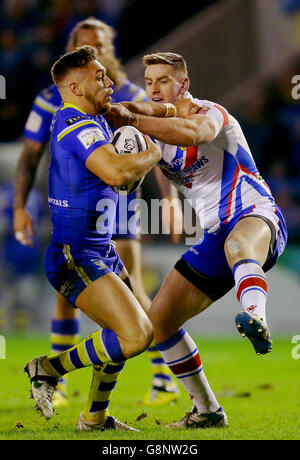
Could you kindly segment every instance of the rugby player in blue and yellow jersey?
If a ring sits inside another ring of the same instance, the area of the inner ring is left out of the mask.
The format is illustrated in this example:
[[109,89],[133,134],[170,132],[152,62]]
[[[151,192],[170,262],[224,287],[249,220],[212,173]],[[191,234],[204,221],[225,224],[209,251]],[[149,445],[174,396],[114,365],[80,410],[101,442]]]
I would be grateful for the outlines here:
[[[130,284],[127,271],[111,243],[117,195],[110,186],[123,185],[136,181],[148,172],[161,158],[161,150],[146,136],[148,149],[135,155],[125,154],[119,156],[110,142],[112,133],[102,114],[110,109],[113,82],[107,76],[92,47],[84,46],[59,58],[52,68],[52,75],[61,95],[63,104],[54,117],[51,130],[49,178],[49,198],[53,228],[52,237],[45,256],[45,268],[47,277],[56,290],[101,327],[85,340],[55,356],[35,358],[27,364],[26,369],[31,382],[32,395],[41,413],[48,419],[53,415],[52,397],[59,378],[76,369],[91,366],[95,368],[88,402],[80,416],[77,425],[78,430],[107,429],[133,430],[107,414],[110,395],[126,360],[147,349],[153,338],[152,326],[145,312],[129,288]],[[106,209],[106,219],[100,219]],[[121,105],[120,109],[127,110]]]
[[[17,166],[14,191],[14,229],[16,237],[22,244],[30,245],[33,234],[33,228],[31,218],[25,207],[28,195],[32,187],[40,159],[46,150],[44,146],[48,143],[50,136],[50,127],[53,116],[61,104],[61,96],[54,82],[36,97],[25,127],[24,136],[24,146]],[[119,61],[116,57],[113,42],[115,35],[114,29],[98,19],[89,18],[76,24],[70,33],[67,45],[67,51],[74,51],[78,46],[91,45],[96,49],[97,57],[102,63],[106,69],[108,77],[114,82],[112,98],[112,102],[129,101],[136,102],[148,100],[145,90],[129,81]],[[116,243],[116,250],[127,268],[135,295],[146,312],[149,308],[151,302],[143,287],[141,271],[141,245],[136,232],[129,232],[127,222],[119,222],[118,216],[127,215],[128,221],[134,212],[128,210],[130,201],[136,199],[136,191],[129,195],[126,212],[119,212],[119,203],[116,212],[116,224],[113,239]],[[68,302],[64,297],[57,293],[55,310],[51,324],[51,353],[55,354],[65,350],[76,344],[79,338],[80,320],[78,312]],[[161,404],[168,403],[178,397],[176,385],[172,384],[169,369],[162,359],[160,353],[152,343],[148,351],[153,370],[152,389],[146,393],[142,404]],[[67,388],[66,379],[60,379],[52,403],[57,407],[68,404]],[[124,233],[124,225],[127,230]]]

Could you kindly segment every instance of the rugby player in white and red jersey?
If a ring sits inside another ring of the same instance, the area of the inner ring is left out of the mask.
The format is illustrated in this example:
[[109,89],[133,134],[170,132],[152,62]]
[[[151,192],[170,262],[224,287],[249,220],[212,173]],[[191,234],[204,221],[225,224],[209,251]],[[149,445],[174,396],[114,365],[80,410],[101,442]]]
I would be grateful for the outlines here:
[[[174,427],[200,427],[223,426],[227,424],[227,418],[211,389],[204,374],[197,346],[182,326],[188,320],[204,310],[235,286],[237,297],[242,306],[242,311],[236,315],[235,321],[239,332],[249,338],[257,354],[264,354],[272,350],[272,340],[267,326],[265,309],[267,293],[267,282],[265,274],[276,262],[286,245],[287,231],[283,214],[276,204],[269,188],[258,172],[247,142],[237,120],[223,107],[211,101],[194,99],[189,92],[190,81],[185,60],[182,56],[172,53],[158,53],[144,56],[146,90],[151,103],[123,103],[131,113],[131,123],[141,131],[155,137],[163,152],[159,165],[163,172],[184,196],[191,201],[203,227],[204,233],[200,241],[184,253],[171,271],[154,300],[148,313],[154,327],[156,344],[165,361],[187,390],[193,402],[193,409],[180,421],[169,426]],[[161,103],[168,104],[166,110],[174,112],[174,118],[159,118]]]

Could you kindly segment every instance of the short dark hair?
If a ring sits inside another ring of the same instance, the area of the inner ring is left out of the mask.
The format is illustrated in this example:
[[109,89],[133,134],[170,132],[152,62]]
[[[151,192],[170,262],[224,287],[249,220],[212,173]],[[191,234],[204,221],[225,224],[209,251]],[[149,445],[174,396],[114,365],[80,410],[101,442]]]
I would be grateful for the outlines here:
[[71,70],[85,67],[90,62],[97,59],[96,52],[94,48],[90,46],[85,45],[72,52],[69,52],[60,57],[53,65],[51,69],[51,73],[53,80],[57,85],[67,73]]

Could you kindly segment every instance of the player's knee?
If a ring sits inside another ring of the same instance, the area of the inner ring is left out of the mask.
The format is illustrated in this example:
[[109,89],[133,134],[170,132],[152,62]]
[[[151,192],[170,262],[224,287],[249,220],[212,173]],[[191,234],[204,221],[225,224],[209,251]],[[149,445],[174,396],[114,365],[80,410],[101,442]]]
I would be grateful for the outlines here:
[[139,354],[148,349],[153,339],[154,334],[152,324],[147,317],[143,322],[143,323],[139,325],[131,336],[130,340],[128,340],[123,348],[123,353],[126,359],[133,357]]
[[225,252],[227,256],[227,257],[235,259],[237,258],[241,258],[245,256],[245,250],[246,252],[248,246],[247,244],[247,240],[241,235],[237,236],[237,235],[233,236],[230,236],[226,239],[225,244]]

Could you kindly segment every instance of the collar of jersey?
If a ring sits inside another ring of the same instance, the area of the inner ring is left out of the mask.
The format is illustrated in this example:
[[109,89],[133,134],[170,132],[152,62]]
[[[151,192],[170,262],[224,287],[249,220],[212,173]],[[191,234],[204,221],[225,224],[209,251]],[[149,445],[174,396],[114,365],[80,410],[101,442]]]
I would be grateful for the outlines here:
[[75,105],[71,103],[67,103],[66,101],[61,109],[62,110],[63,110],[67,108],[71,108],[75,109],[84,114],[87,115],[87,113]]

